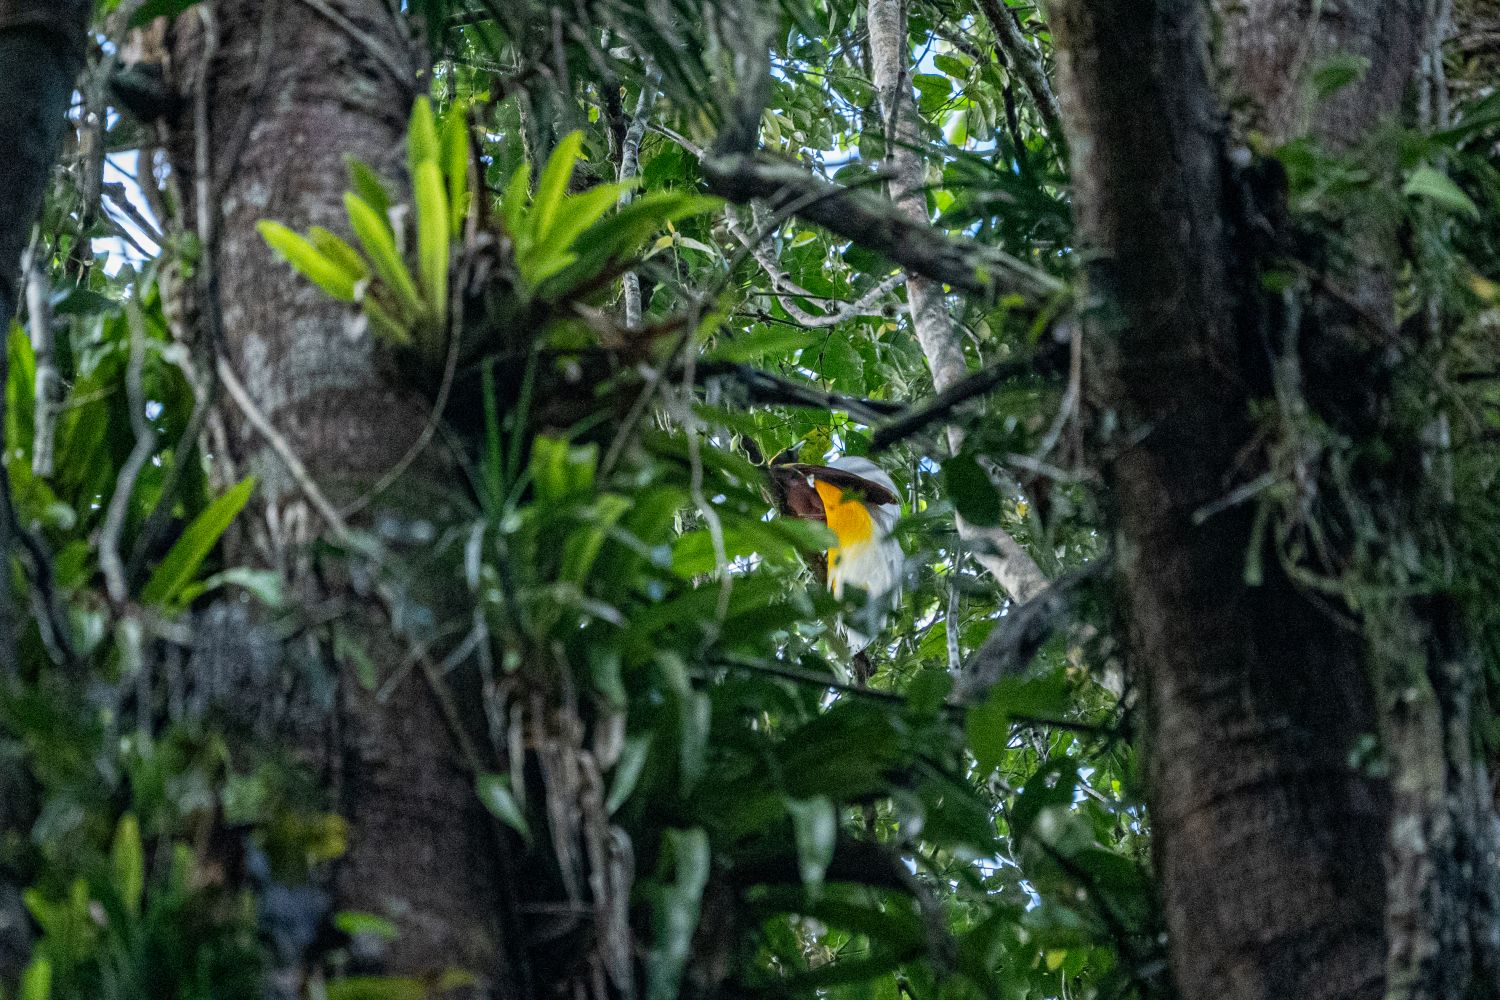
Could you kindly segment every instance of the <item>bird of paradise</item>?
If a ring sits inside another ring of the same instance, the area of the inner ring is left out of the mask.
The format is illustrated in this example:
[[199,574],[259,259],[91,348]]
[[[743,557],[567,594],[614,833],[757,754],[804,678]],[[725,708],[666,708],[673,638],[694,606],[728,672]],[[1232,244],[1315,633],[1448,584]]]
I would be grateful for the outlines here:
[[[837,540],[822,565],[814,565],[835,596],[842,598],[848,588],[863,590],[877,607],[890,608],[899,597],[903,551],[891,533],[901,509],[893,480],[877,465],[866,457],[842,456],[826,466],[795,463],[774,463],[769,467],[778,505],[784,514],[826,524]],[[855,653],[867,647],[873,638],[843,621],[840,625]]]

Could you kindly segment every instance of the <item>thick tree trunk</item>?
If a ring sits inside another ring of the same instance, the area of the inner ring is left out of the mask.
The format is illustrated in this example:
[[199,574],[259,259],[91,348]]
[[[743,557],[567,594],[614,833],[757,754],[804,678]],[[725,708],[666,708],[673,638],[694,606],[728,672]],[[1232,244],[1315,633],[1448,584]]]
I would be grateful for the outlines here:
[[[4,137],[6,152],[0,156],[0,335],[7,335],[19,298],[20,257],[30,238],[63,136],[70,96],[85,54],[85,35],[91,4],[82,0],[0,0],[0,137]],[[0,991],[13,984],[30,956],[29,920],[21,900],[21,884],[6,867],[0,864]],[[11,530],[9,484],[0,471],[0,566],[6,574],[0,585],[0,685],[17,677],[16,646],[19,623],[10,590]],[[8,760],[0,777],[0,831],[24,830],[30,825],[33,804],[25,775]],[[6,363],[0,350],[0,389],[6,381]],[[4,427],[4,399],[0,395],[0,427]],[[17,442],[3,442],[6,454]]]
[[[1107,0],[1066,0],[1051,7],[1065,117],[1073,139],[1075,207],[1092,296],[1088,339],[1096,404],[1115,412],[1122,428],[1109,461],[1129,655],[1146,700],[1146,745],[1155,843],[1176,981],[1186,998],[1359,997],[1465,997],[1495,990],[1494,816],[1482,795],[1487,780],[1471,749],[1468,705],[1478,668],[1452,612],[1441,600],[1367,602],[1354,626],[1290,577],[1253,523],[1251,505],[1225,505],[1257,447],[1250,403],[1279,394],[1356,442],[1398,432],[1387,393],[1396,320],[1392,289],[1398,261],[1393,219],[1352,212],[1341,233],[1359,263],[1313,280],[1294,308],[1260,288],[1260,257],[1284,253],[1274,172],[1255,172],[1233,136],[1250,128],[1277,142],[1307,135],[1330,151],[1352,150],[1403,109],[1440,102],[1440,73],[1415,80],[1418,65],[1435,66],[1426,25],[1443,21],[1434,5],[1408,0],[1322,5],[1259,0],[1219,11],[1227,96],[1211,84],[1204,11],[1196,0],[1162,0],[1124,10]],[[1373,520],[1397,547],[1420,544],[1422,510],[1431,510],[1414,453],[1405,464],[1352,475]],[[1339,52],[1368,61],[1368,73],[1324,102],[1313,103],[1310,75]],[[1390,780],[1355,762],[1355,748],[1379,736]],[[1396,183],[1396,163],[1374,157],[1367,165],[1382,184]],[[1250,561],[1266,566],[1263,581],[1247,583]]]
[[[207,81],[208,94],[189,93],[187,116],[206,120],[208,130],[181,129],[173,156],[182,175],[192,178],[194,161],[211,161],[211,183],[190,185],[213,214],[195,228],[221,234],[210,254],[222,317],[223,351],[259,410],[282,435],[335,505],[362,498],[418,441],[427,412],[377,373],[368,334],[352,328],[350,313],[277,260],[255,231],[258,219],[276,219],[302,232],[314,224],[348,234],[341,196],[348,186],[345,157],[361,159],[389,179],[394,201],[408,200],[403,168],[405,125],[417,90],[418,64],[403,27],[383,0],[217,0],[180,18],[174,57],[179,78]],[[314,566],[310,543],[327,527],[307,502],[307,483],[296,480],[280,456],[231,409],[238,442],[249,469],[260,476],[262,557],[280,566],[304,600],[336,596],[358,609],[338,627],[364,645],[385,680],[404,670],[381,697],[355,679],[352,662],[339,663],[337,702],[322,732],[296,734],[322,768],[336,808],[350,823],[349,851],[336,867],[334,908],[378,913],[393,919],[401,931],[381,964],[394,972],[421,973],[456,967],[468,970],[501,994],[513,993],[499,955],[497,845],[434,689],[409,662],[385,613],[361,598],[338,566]],[[454,473],[432,455],[426,455],[355,524],[396,526],[398,536],[439,516]],[[213,302],[203,302],[210,330]]]
[[1234,232],[1224,158],[1226,135],[1206,67],[1202,12],[1195,0],[1168,0],[1125,11],[1111,3],[1077,0],[1052,7],[1066,120],[1071,130],[1080,239],[1092,250],[1087,277],[1099,311],[1088,337],[1101,404],[1118,410],[1126,443],[1110,467],[1131,660],[1145,695],[1153,828],[1176,979],[1186,998],[1375,997],[1382,991],[1384,886],[1380,865],[1388,803],[1382,784],[1348,765],[1350,750],[1376,723],[1356,637],[1346,632],[1273,571],[1259,588],[1245,583],[1252,514],[1241,506],[1199,523],[1198,516],[1233,488],[1236,459],[1251,436],[1240,326],[1256,278]]
[[41,206],[44,191],[61,142],[74,80],[83,63],[86,28],[91,5],[83,0],[0,0],[0,135],[5,138],[8,153],[0,159],[0,325],[8,324],[19,302],[19,261]]
[[[1090,337],[1101,404],[1118,411],[1128,439],[1111,464],[1131,654],[1145,693],[1154,828],[1176,978],[1186,997],[1460,997],[1492,964],[1493,878],[1464,859],[1491,855],[1492,822],[1475,800],[1482,775],[1464,739],[1473,664],[1444,608],[1396,603],[1352,631],[1304,595],[1257,544],[1249,510],[1233,508],[1203,519],[1231,489],[1253,439],[1248,403],[1271,394],[1266,347],[1287,352],[1302,397],[1326,421],[1358,441],[1386,430],[1388,367],[1368,344],[1396,328],[1391,289],[1397,250],[1389,218],[1352,217],[1344,233],[1360,265],[1326,280],[1342,290],[1308,295],[1296,328],[1282,331],[1258,285],[1255,229],[1266,222],[1251,179],[1231,167],[1231,130],[1209,79],[1203,12],[1194,2],[1161,2],[1127,12],[1093,0],[1072,0],[1054,7],[1066,116],[1074,137],[1076,209],[1097,307]],[[1223,52],[1237,125],[1280,141],[1308,134],[1331,150],[1352,149],[1412,97],[1429,11],[1413,1],[1307,6],[1269,1],[1225,6]],[[1385,483],[1371,507],[1387,532],[1415,538],[1420,483]],[[1334,52],[1367,59],[1369,73],[1324,103],[1311,103],[1309,76]],[[1352,749],[1379,733],[1391,767],[1389,785],[1349,763]],[[1272,565],[1258,587],[1244,582],[1251,556]],[[1395,164],[1375,161],[1370,167],[1389,184]]]

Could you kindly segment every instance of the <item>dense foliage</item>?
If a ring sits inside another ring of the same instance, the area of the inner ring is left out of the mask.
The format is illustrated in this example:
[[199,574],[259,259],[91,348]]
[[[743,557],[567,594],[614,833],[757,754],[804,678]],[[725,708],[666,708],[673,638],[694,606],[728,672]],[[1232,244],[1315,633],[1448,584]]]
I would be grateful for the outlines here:
[[[539,982],[562,976],[585,953],[620,995],[693,996],[718,979],[736,997],[1104,997],[1165,995],[1164,962],[1128,689],[1122,691],[1108,603],[1087,571],[1110,559],[1095,469],[1112,431],[1080,385],[1065,290],[1048,301],[951,296],[970,369],[1041,358],[947,415],[967,431],[954,455],[939,419],[876,449],[875,431],[931,398],[932,380],[889,261],[774,204],[741,207],[708,195],[701,163],[736,112],[745,43],[768,38],[772,65],[761,148],[843,187],[878,191],[891,141],[872,85],[861,2],[788,2],[759,22],[757,5],[580,3],[566,32],[547,3],[408,4],[432,55],[429,95],[413,109],[407,177],[385,178],[351,164],[345,237],[261,224],[294,281],[310,280],[364,319],[391,376],[422,399],[452,469],[453,519],[336,517],[316,557],[344,565],[404,648],[394,669],[339,607],[307,606],[255,552],[236,521],[255,485],[215,445],[211,364],[173,298],[199,264],[193,222],[173,212],[135,116],[110,110],[58,173],[32,255],[41,292],[9,332],[4,464],[23,542],[10,583],[30,622],[0,700],[5,791],[34,817],[0,842],[40,936],[20,997],[258,997],[278,969],[309,963],[308,997],[420,997],[463,986],[477,970],[435,969],[430,980],[366,976],[364,961],[395,928],[387,914],[330,912],[318,879],[345,849],[346,826],[250,698],[284,697],[280,721],[326,707],[338,671],[377,691],[429,683],[489,738],[462,740],[475,791],[504,829],[528,922],[545,923],[531,952]],[[1331,226],[1349,199],[1385,198],[1422,267],[1400,277],[1414,323],[1432,310],[1458,317],[1458,331],[1406,365],[1412,435],[1447,413],[1454,518],[1441,526],[1441,566],[1380,546],[1381,528],[1339,484],[1376,457],[1302,411],[1290,381],[1263,418],[1268,473],[1224,502],[1257,505],[1269,544],[1246,559],[1281,558],[1333,604],[1367,608],[1391,587],[1451,593],[1478,619],[1496,596],[1495,309],[1500,104],[1480,93],[1445,128],[1378,137],[1403,151],[1399,182],[1362,172],[1359,156],[1296,144],[1252,153],[1286,175],[1304,244],[1266,282],[1306,282],[1305,260],[1343,253]],[[914,3],[909,75],[921,111],[929,206],[938,226],[1002,250],[1074,288],[1065,152],[979,3]],[[902,497],[903,599],[884,619],[856,592],[837,602],[807,566],[831,540],[821,526],[773,514],[766,460],[792,450],[805,463],[867,453],[891,473]],[[1018,539],[1049,578],[1069,580],[1067,616],[1017,636],[1021,670],[980,689],[954,680],[1014,608],[954,531],[954,513]],[[96,111],[124,26],[104,10],[78,117]],[[1029,59],[1050,59],[1049,37],[1034,9],[998,7],[1027,33]],[[1323,531],[1358,535],[1359,563],[1322,564]],[[835,620],[879,630],[859,670]],[[1334,62],[1320,78],[1324,99],[1362,70]],[[147,2],[135,15],[196,16],[189,4]]]

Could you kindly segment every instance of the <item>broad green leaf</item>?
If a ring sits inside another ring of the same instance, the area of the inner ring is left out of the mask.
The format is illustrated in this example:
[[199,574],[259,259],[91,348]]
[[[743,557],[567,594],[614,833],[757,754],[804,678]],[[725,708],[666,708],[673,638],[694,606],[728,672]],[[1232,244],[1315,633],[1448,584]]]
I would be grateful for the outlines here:
[[269,220],[261,220],[256,226],[265,242],[284,259],[326,293],[342,301],[353,302],[355,297],[355,278],[338,262],[323,253],[312,243],[282,224]]
[[538,245],[560,249],[570,248],[580,234],[594,224],[616,205],[621,194],[635,186],[635,181],[620,183],[602,183],[585,192],[565,199],[562,212]]
[[562,138],[554,149],[539,179],[530,210],[532,217],[531,232],[536,240],[541,241],[545,239],[557,216],[582,148],[582,132],[575,131]]
[[18,1000],[52,1000],[53,966],[45,956],[35,956],[29,963],[22,974],[19,986]]
[[433,994],[427,984],[416,978],[370,975],[366,976],[353,976],[328,983],[325,989],[327,1000],[426,1000]]
[[1338,53],[1325,60],[1315,68],[1309,79],[1316,99],[1323,100],[1352,84],[1364,78],[1372,63],[1368,57],[1351,53]]
[[141,592],[141,601],[148,605],[171,606],[200,569],[204,561],[232,522],[249,500],[255,485],[254,477],[247,477],[211,503],[191,522],[151,575]]
[[679,703],[680,715],[680,736],[679,759],[682,794],[687,795],[692,793],[704,776],[708,761],[709,741],[712,722],[712,704],[707,694],[699,691],[689,691],[682,695]]
[[788,358],[795,352],[811,347],[826,335],[793,327],[767,325],[732,338],[720,338],[708,356],[714,360],[733,362],[751,362],[770,355],[779,359]]
[[616,494],[607,494],[599,497],[593,505],[593,512],[587,522],[570,533],[564,542],[561,579],[577,584],[582,589],[588,582],[591,571],[611,528],[631,508],[630,498]]
[[500,204],[502,217],[511,236],[516,240],[518,247],[529,246],[532,237],[528,224],[530,217],[528,211],[529,170],[524,162],[513,171]]
[[676,1000],[699,919],[703,893],[709,876],[710,850],[707,834],[700,828],[666,830],[664,837],[674,877],[672,881],[657,889],[653,908],[655,939],[646,957],[646,1000]]
[[372,324],[377,334],[399,345],[409,345],[414,343],[410,327],[400,321],[372,297],[366,294],[361,301],[361,305]]
[[612,815],[629,799],[637,784],[646,763],[652,740],[650,734],[628,737],[615,768],[605,806],[607,812]]
[[461,234],[468,207],[469,133],[463,110],[453,106],[444,117],[440,136],[442,168],[446,181],[450,216],[449,225],[450,236],[456,238]]
[[797,851],[799,870],[803,882],[810,887],[821,886],[826,871],[833,858],[838,830],[837,812],[832,801],[823,795],[804,800],[788,799],[786,805],[792,820]]
[[333,916],[334,927],[348,935],[367,935],[386,940],[394,940],[398,935],[398,927],[391,921],[375,914],[353,911],[340,911]]
[[408,172],[414,177],[421,165],[429,163],[437,165],[440,159],[440,144],[431,102],[427,96],[420,96],[414,103],[409,123],[408,136]]
[[360,161],[351,157],[346,162],[353,191],[374,210],[381,219],[388,218],[390,207],[390,198],[381,180],[372,168]]
[[942,464],[942,475],[945,491],[959,514],[971,523],[980,526],[994,526],[1000,523],[1002,515],[1001,498],[996,487],[975,459],[969,455],[956,455]]
[[1005,678],[994,685],[984,702],[969,708],[965,722],[969,746],[983,774],[988,775],[999,765],[1009,751],[1010,727],[1016,719],[1062,719],[1068,710],[1069,692],[1066,678],[1060,671],[1046,676],[1033,678],[1013,677]]
[[232,566],[200,582],[191,583],[184,588],[179,596],[181,604],[190,604],[202,595],[227,586],[236,586],[247,592],[269,608],[279,608],[283,603],[282,576],[278,571],[257,569],[247,566]]
[[309,229],[308,235],[313,245],[320,253],[342,269],[356,282],[369,276],[369,269],[364,260],[352,246],[332,232],[322,227],[314,226]]

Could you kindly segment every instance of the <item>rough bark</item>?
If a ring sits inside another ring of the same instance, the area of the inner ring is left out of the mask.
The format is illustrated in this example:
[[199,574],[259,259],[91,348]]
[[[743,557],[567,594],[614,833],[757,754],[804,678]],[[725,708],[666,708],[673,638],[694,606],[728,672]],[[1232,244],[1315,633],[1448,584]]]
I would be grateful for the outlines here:
[[[1307,136],[1330,151],[1354,150],[1404,109],[1441,95],[1413,93],[1433,6],[1413,0],[1311,5],[1278,0],[1222,5],[1223,94],[1211,79],[1203,10],[1193,0],[1160,0],[1123,11],[1103,0],[1068,0],[1051,8],[1065,120],[1072,134],[1075,208],[1091,294],[1088,343],[1095,402],[1116,412],[1123,431],[1108,462],[1130,659],[1146,700],[1146,741],[1154,836],[1176,980],[1184,997],[1463,997],[1495,989],[1494,874],[1494,820],[1467,734],[1476,661],[1446,603],[1389,599],[1349,627],[1310,599],[1257,544],[1249,510],[1216,503],[1241,479],[1254,439],[1248,404],[1271,393],[1270,353],[1296,377],[1299,400],[1355,441],[1389,433],[1397,252],[1393,219],[1351,211],[1339,234],[1359,262],[1311,282],[1292,321],[1258,286],[1257,269],[1277,197],[1230,163],[1244,161],[1236,135],[1250,129],[1276,142]],[[1359,483],[1383,532],[1416,546],[1426,494],[1414,453],[1407,473]],[[1311,72],[1339,52],[1369,61],[1365,76],[1320,104],[1311,101]],[[1389,783],[1351,764],[1350,750],[1378,732],[1390,771]],[[1368,167],[1384,183],[1395,183],[1395,161],[1366,152]],[[1270,567],[1257,587],[1245,583],[1250,554]]]
[[[273,218],[301,231],[317,224],[348,236],[342,196],[348,184],[344,157],[356,157],[386,176],[397,201],[404,199],[404,128],[416,92],[417,64],[403,27],[382,0],[220,0],[180,19],[174,58],[179,79],[207,79],[208,94],[188,93],[189,116],[206,96],[206,133],[184,127],[177,136],[173,161],[214,214],[205,230],[222,234],[209,253],[216,275],[225,354],[255,403],[336,505],[356,500],[401,460],[420,433],[427,413],[378,373],[368,334],[352,327],[348,311],[300,278],[272,254],[254,229],[258,219]],[[510,992],[498,945],[497,847],[434,689],[409,662],[382,610],[370,605],[340,571],[313,567],[311,542],[326,528],[306,502],[306,491],[262,438],[231,411],[238,446],[250,470],[260,476],[258,541],[264,558],[282,567],[297,593],[311,599],[337,595],[358,609],[343,625],[368,651],[385,677],[404,669],[408,675],[380,697],[355,679],[353,663],[341,663],[336,703],[322,731],[295,735],[322,769],[336,808],[350,823],[349,851],[336,867],[333,888],[335,908],[379,913],[394,919],[401,932],[381,963],[394,972],[425,973],[452,967],[468,969],[501,993]],[[440,461],[424,454],[405,478],[367,509],[360,523],[406,531],[440,515],[449,474]],[[211,182],[205,187],[192,166],[203,157],[206,142]],[[205,53],[213,56],[206,75],[198,71]]]
[[0,134],[6,137],[8,152],[0,161],[0,325],[7,324],[19,303],[19,263],[41,205],[44,191],[62,139],[73,84],[84,58],[84,34],[91,5],[81,0],[45,3],[41,0],[0,0]]
[[[83,0],[0,0],[0,135],[6,138],[7,153],[0,157],[0,334],[6,334],[19,301],[20,258],[31,234],[62,139],[73,82],[84,61],[85,30],[91,5]],[[0,989],[14,982],[30,956],[30,929],[17,878],[0,864]],[[10,591],[11,525],[8,483],[0,481],[0,566],[6,569],[6,581],[0,585],[0,684],[15,677],[18,622]],[[22,770],[14,761],[2,761],[5,772],[0,778],[0,831],[28,828],[34,804]],[[6,364],[0,357],[0,386],[5,382]],[[4,401],[0,398],[0,426],[4,425]]]
[[1237,457],[1251,437],[1248,402],[1257,377],[1246,370],[1242,340],[1256,293],[1254,268],[1236,228],[1235,195],[1226,162],[1227,131],[1208,72],[1203,12],[1194,0],[1162,0],[1129,9],[1094,0],[1071,0],[1051,8],[1065,120],[1071,129],[1077,223],[1089,256],[1091,374],[1100,404],[1118,412],[1124,437],[1107,471],[1113,495],[1125,622],[1131,661],[1146,700],[1147,753],[1154,837],[1176,981],[1186,998],[1376,997],[1383,989],[1385,887],[1380,862],[1389,803],[1383,783],[1349,764],[1349,750],[1377,725],[1360,643],[1273,568],[1258,588],[1245,583],[1252,513],[1240,506],[1203,521],[1197,516],[1232,488]]
[[[885,116],[892,178],[890,195],[899,212],[915,226],[929,227],[921,124],[911,90],[909,70],[909,43],[904,0],[870,0],[867,13],[874,79]],[[908,312],[937,390],[941,393],[969,375],[958,332],[951,318],[942,284],[910,268],[906,283]],[[957,528],[966,546],[1013,600],[1024,603],[1045,590],[1047,579],[1030,555],[1001,527],[979,527],[957,517]],[[958,451],[963,439],[959,428],[948,428],[949,447]]]

